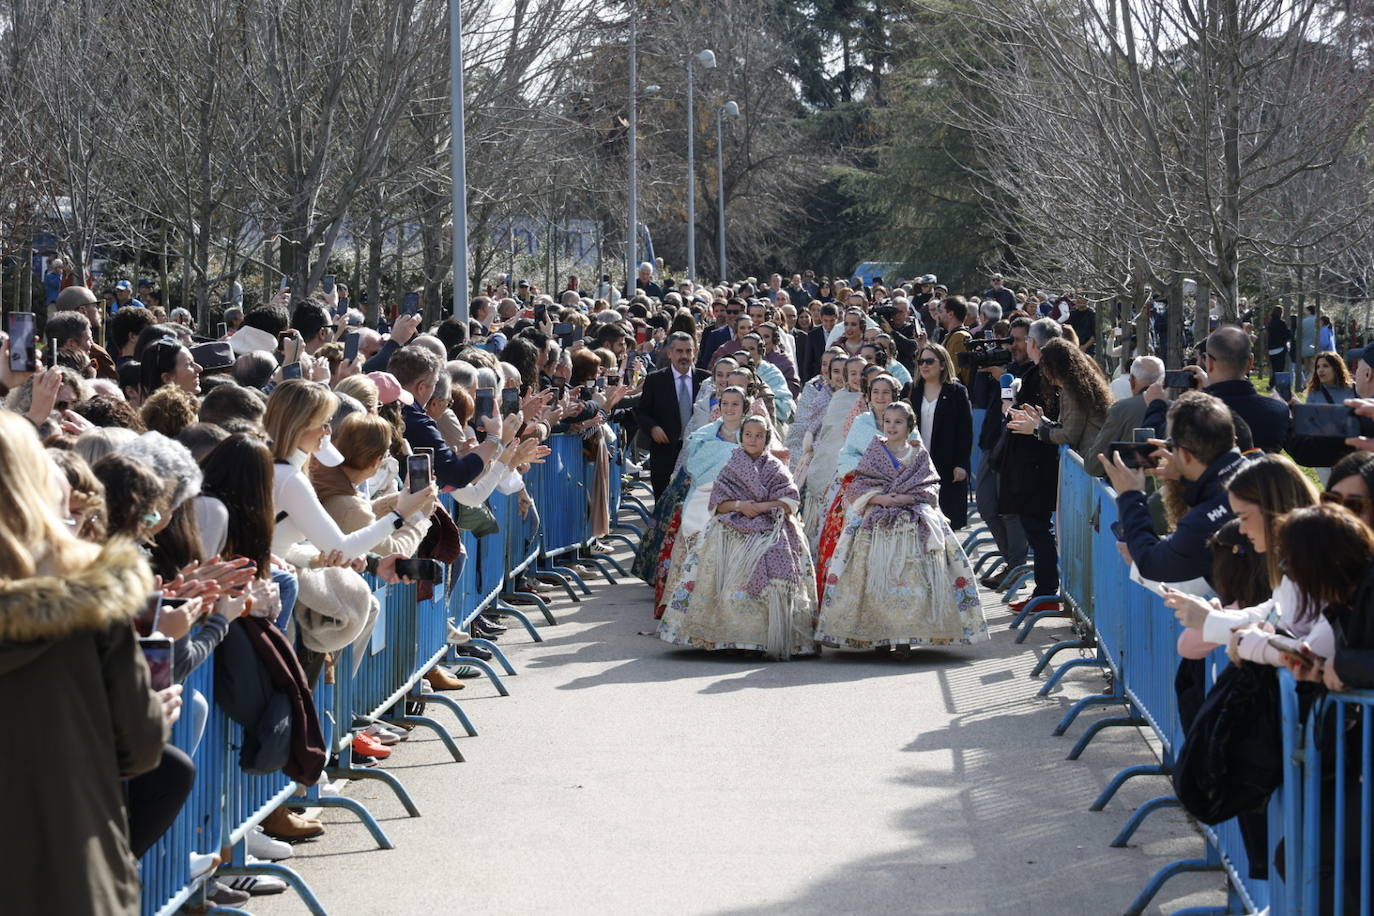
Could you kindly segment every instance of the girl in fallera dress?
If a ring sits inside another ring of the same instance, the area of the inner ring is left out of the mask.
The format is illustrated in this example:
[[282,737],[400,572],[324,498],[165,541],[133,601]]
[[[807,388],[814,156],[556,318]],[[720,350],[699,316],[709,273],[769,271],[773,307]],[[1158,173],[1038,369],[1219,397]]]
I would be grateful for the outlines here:
[[831,364],[832,380],[836,374],[842,373],[843,384],[832,396],[813,444],[805,478],[804,523],[809,545],[815,550],[828,506],[827,499],[835,474],[839,452],[852,419],[862,407],[861,383],[865,360],[857,357],[846,360],[837,359]]
[[989,637],[970,563],[938,505],[939,478],[923,445],[909,440],[917,422],[913,409],[902,401],[888,405],[883,414],[883,438],[875,438],[865,451],[845,492],[844,526],[830,560],[820,599],[816,641],[836,647],[887,649],[895,645],[905,654],[914,645],[970,644]]
[[660,638],[673,644],[709,650],[731,649],[757,651],[778,660],[817,651],[813,636],[815,603],[814,576],[805,539],[796,517],[800,495],[785,463],[769,452],[770,428],[762,418],[751,416],[743,422],[740,444],[717,477],[709,498],[712,519],[690,550],[657,631]]
[[797,402],[796,416],[786,435],[785,445],[789,452],[789,466],[797,480],[801,481],[800,464],[809,434],[814,436],[815,430],[823,416],[833,391],[829,383],[829,372],[831,363],[839,351],[827,350],[821,357],[820,373],[805,383]]

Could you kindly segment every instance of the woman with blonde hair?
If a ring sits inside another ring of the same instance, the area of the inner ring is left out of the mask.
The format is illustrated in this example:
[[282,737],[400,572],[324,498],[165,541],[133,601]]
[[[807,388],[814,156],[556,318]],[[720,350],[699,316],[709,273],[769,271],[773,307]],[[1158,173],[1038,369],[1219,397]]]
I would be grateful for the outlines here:
[[0,848],[7,870],[24,878],[7,890],[6,907],[13,912],[36,912],[136,914],[139,908],[139,876],[129,837],[123,780],[154,769],[161,759],[169,722],[180,708],[179,687],[156,694],[130,624],[154,586],[151,572],[133,542],[116,538],[102,548],[78,539],[66,522],[65,478],[47,457],[31,424],[17,414],[0,411],[0,472],[7,485],[0,489],[0,701],[7,709],[10,728],[43,736],[43,754],[6,756],[0,770],[7,795],[7,826]]

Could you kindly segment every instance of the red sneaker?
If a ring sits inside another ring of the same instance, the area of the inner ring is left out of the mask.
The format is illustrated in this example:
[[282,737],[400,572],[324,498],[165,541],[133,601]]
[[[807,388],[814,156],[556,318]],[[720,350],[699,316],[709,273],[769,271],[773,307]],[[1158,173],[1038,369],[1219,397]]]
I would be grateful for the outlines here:
[[[1060,610],[1060,604],[1058,600],[1051,600],[1049,601],[1041,601],[1036,607],[1035,612],[1052,611],[1056,611]],[[1032,596],[1031,598],[1020,600],[1009,605],[1010,609],[1015,613],[1020,613],[1030,601],[1039,601],[1040,596]]]
[[360,732],[355,734],[352,745],[352,749],[355,754],[381,759],[391,756],[391,750],[365,733]]

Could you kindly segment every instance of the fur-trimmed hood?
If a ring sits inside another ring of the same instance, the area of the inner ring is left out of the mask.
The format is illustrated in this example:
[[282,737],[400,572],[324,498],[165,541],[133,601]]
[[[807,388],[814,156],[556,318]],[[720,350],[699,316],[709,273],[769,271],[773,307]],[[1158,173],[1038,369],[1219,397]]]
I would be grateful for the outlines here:
[[145,602],[153,587],[153,578],[147,562],[133,542],[126,539],[117,539],[106,545],[91,565],[78,572],[63,576],[40,576],[0,583],[0,675],[28,664],[54,642],[82,632],[102,630],[118,622],[129,622]]

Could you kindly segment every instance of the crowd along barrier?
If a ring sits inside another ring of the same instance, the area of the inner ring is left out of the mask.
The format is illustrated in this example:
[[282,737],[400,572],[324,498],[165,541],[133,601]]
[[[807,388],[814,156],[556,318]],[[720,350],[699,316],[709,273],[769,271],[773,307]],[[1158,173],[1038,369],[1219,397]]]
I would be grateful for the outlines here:
[[[1224,872],[1228,883],[1227,907],[1179,912],[1303,914],[1350,913],[1371,914],[1371,828],[1371,776],[1374,772],[1374,692],[1331,693],[1318,700],[1304,722],[1300,712],[1298,687],[1286,670],[1279,672],[1284,781],[1268,802],[1268,859],[1252,869],[1238,824],[1233,820],[1215,826],[1197,825],[1206,845],[1203,857],[1172,862],[1156,873],[1125,912],[1141,914],[1166,881],[1179,873],[1205,871]],[[1111,526],[1117,519],[1115,496],[1103,482],[1087,474],[1078,455],[1061,449],[1058,521],[1062,593],[1052,598],[1063,603],[1081,632],[1080,638],[1055,644],[1034,671],[1039,675],[1055,652],[1074,647],[1093,654],[1061,663],[1041,690],[1043,696],[1070,670],[1087,666],[1100,667],[1111,682],[1107,690],[1074,703],[1054,730],[1063,735],[1082,711],[1094,706],[1122,706],[1124,711],[1092,722],[1067,756],[1076,760],[1100,731],[1117,726],[1149,727],[1162,750],[1159,761],[1125,768],[1114,776],[1089,808],[1102,811],[1125,782],[1141,775],[1170,776],[1184,737],[1174,686],[1180,625],[1157,594],[1132,581]],[[1110,844],[1124,847],[1152,812],[1181,805],[1168,793],[1140,804]],[[1221,648],[1204,661],[1209,686],[1228,662]]]
[[[420,682],[428,670],[448,658],[484,671],[504,697],[510,692],[492,665],[478,658],[453,655],[449,627],[467,625],[478,613],[490,611],[518,619],[536,641],[542,637],[524,613],[506,600],[515,597],[539,607],[549,625],[558,623],[541,596],[519,590],[524,575],[561,583],[576,600],[570,581],[591,594],[575,570],[564,564],[592,546],[588,524],[588,470],[580,436],[553,436],[549,461],[532,469],[525,482],[532,503],[522,513],[519,498],[496,493],[487,502],[501,530],[481,537],[462,531],[463,559],[444,567],[443,581],[434,583],[432,596],[421,599],[417,584],[387,584],[368,576],[381,610],[368,640],[338,652],[316,687],[316,705],[332,760],[326,771],[328,778],[373,779],[389,785],[411,817],[420,812],[394,772],[355,765],[352,754],[353,732],[375,718],[428,728],[444,743],[456,763],[464,760],[457,743],[443,724],[407,706],[420,700],[450,709],[469,738],[479,734],[459,704],[448,694],[422,692]],[[194,743],[195,718],[188,707],[172,733],[172,742],[190,753],[198,771],[192,792],[173,825],[141,859],[143,915],[170,916],[201,893],[203,881],[190,873],[193,856],[209,856],[228,848],[230,856],[217,875],[272,875],[288,882],[312,914],[327,912],[300,876],[285,864],[247,861],[244,841],[249,831],[285,802],[347,809],[359,817],[381,849],[393,844],[373,814],[359,801],[322,790],[322,786],[302,787],[281,773],[248,774],[237,765],[243,730],[214,704],[214,656],[186,678],[186,695],[193,690],[205,698],[209,710],[200,742]],[[612,523],[623,539],[639,531],[619,520],[620,502],[635,516],[643,509],[619,487],[623,460],[618,441],[611,455]],[[517,672],[495,643],[473,638],[472,643],[492,650],[494,663],[509,677]],[[454,515],[457,507],[450,494],[440,501]]]

